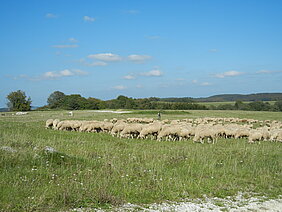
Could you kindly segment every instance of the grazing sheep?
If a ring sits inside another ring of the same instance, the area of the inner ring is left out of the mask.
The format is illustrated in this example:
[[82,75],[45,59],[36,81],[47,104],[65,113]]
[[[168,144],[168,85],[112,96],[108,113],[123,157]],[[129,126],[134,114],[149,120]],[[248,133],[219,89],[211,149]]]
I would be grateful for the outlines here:
[[53,126],[53,121],[55,120],[51,119],[48,119],[46,122],[45,127],[46,129],[54,127]]
[[114,125],[111,131],[111,135],[114,136],[119,136],[120,132],[123,131],[123,130],[128,124],[124,122],[121,122],[117,121]]
[[211,129],[202,129],[198,131],[197,131],[193,139],[193,142],[197,142],[204,143],[204,140],[207,139],[207,142],[210,143],[210,139],[211,140],[213,144],[214,144],[217,139],[216,132]]
[[251,130],[250,133],[248,141],[250,143],[254,143],[255,141],[259,141],[263,140],[263,136],[262,132],[261,132],[257,130]]
[[114,124],[110,122],[104,122],[106,121],[102,122],[102,124],[101,128],[103,132],[110,132],[112,129],[114,125]]
[[72,124],[71,121],[67,120],[63,121],[60,121],[57,126],[57,129],[60,130],[71,130],[72,129],[71,124]]
[[53,119],[53,129],[57,129],[57,126],[60,121],[59,119],[55,119],[54,121]]
[[137,138],[139,135],[142,129],[143,125],[141,124],[132,124],[128,125],[121,131],[119,136],[122,138]]
[[160,141],[165,139],[166,140],[174,141],[179,140],[180,129],[182,129],[177,125],[173,125],[171,124],[167,126],[165,124],[162,129],[159,133],[157,137],[157,140]]
[[149,137],[150,136],[156,139],[156,138],[162,127],[162,124],[159,122],[155,122],[151,124],[149,124],[144,126],[139,135],[138,138],[144,139]]
[[249,137],[250,134],[249,129],[245,128],[240,128],[235,131],[235,135],[234,138],[237,139],[241,138],[245,138]]

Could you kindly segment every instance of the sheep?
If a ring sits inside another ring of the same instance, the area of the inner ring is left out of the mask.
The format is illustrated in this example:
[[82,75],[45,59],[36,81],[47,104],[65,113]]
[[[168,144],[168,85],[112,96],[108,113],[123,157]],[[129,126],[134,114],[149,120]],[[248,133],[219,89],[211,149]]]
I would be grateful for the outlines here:
[[114,124],[118,121],[116,118],[112,118],[114,119],[110,119],[110,122]]
[[202,129],[198,131],[197,131],[193,139],[193,142],[197,142],[204,143],[204,139],[206,138],[208,139],[208,143],[210,143],[210,138],[213,144],[214,144],[217,139],[216,132],[211,129]]
[[271,136],[270,137],[269,128],[267,127],[261,127],[263,128],[259,128],[256,130],[260,131],[263,137],[263,139],[264,141],[269,140]]
[[174,141],[179,139],[180,129],[181,128],[177,125],[173,125],[169,124],[171,125],[165,125],[163,126],[161,131],[159,133],[157,137],[157,140],[160,141],[165,139],[166,140],[170,140]]
[[60,130],[71,130],[72,126],[71,128],[71,121],[67,120],[63,121],[60,121],[57,126],[57,129]]
[[248,141],[250,143],[254,143],[255,141],[259,141],[263,140],[263,136],[262,132],[261,132],[258,130],[251,130],[250,133]]
[[89,124],[87,129],[86,132],[93,132],[100,133],[98,132],[102,131],[102,127],[103,123],[98,121],[94,121],[96,122],[93,122]]
[[46,129],[54,127],[53,126],[53,121],[55,120],[51,119],[48,119],[46,122],[45,127]]
[[54,121],[53,119],[53,129],[57,129],[57,126],[60,121],[59,119],[55,119]]
[[273,129],[275,130],[271,130],[270,133],[271,135],[269,140],[272,141],[277,141],[282,142],[282,130],[280,129]]
[[128,124],[124,122],[121,122],[117,121],[114,125],[111,131],[111,135],[114,136],[119,135],[122,130],[123,132],[123,130]]
[[235,132],[235,136],[234,137],[235,139],[249,137],[250,134],[249,129],[245,128],[238,128]]
[[[160,121],[149,118],[129,118],[126,120],[118,120],[114,118],[110,120],[106,119],[103,121],[87,121],[69,120],[61,121],[57,119],[48,119],[45,124],[45,128],[52,128],[55,130],[63,130],[87,132],[105,132],[109,133],[113,136],[124,138],[136,138],[143,139],[147,138],[160,140],[169,140],[173,141],[180,140],[186,140],[194,136],[193,141],[204,143],[205,139],[214,143],[218,137],[233,138],[237,139],[247,137],[249,143],[253,143],[256,141],[268,140],[273,141],[278,141],[282,142],[282,123],[278,121],[269,121],[264,122],[260,121],[252,119],[224,118],[215,118],[207,117],[205,118],[174,120],[173,119],[169,125],[169,120]],[[252,129],[254,123],[261,125],[263,125],[256,129]],[[264,123],[268,126],[263,126]],[[224,125],[218,123],[224,123]]]
[[195,131],[194,127],[190,126],[185,126],[187,127],[183,127],[180,129],[179,136],[179,140],[182,141],[180,140],[185,140],[190,138],[192,138],[190,137],[195,135]]
[[137,138],[139,135],[142,129],[143,125],[141,124],[130,124],[132,125],[127,125],[120,133],[119,137],[124,138]]
[[154,122],[154,123],[146,125],[147,126],[144,126],[139,135],[138,138],[144,139],[151,135],[152,136],[154,137],[152,138],[156,138],[156,137],[160,131],[162,127],[162,124],[158,122]]
[[112,129],[114,125],[114,124],[110,122],[104,122],[106,121],[102,122],[102,124],[101,128],[103,132],[110,132]]
[[168,124],[169,122],[169,120],[167,119],[165,119],[160,122],[163,124]]
[[79,131],[79,130],[83,123],[82,121],[75,121],[71,122],[71,127],[73,131]]

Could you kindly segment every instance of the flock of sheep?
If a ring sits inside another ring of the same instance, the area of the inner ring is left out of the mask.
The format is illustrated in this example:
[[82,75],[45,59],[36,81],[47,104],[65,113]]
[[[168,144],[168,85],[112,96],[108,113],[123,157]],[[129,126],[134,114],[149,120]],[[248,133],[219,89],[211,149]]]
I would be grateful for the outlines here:
[[131,118],[118,120],[114,118],[110,120],[105,119],[104,121],[90,121],[68,120],[61,121],[57,119],[48,119],[46,122],[46,128],[51,128],[55,130],[62,130],[86,132],[93,132],[97,133],[102,132],[112,134],[110,135],[122,138],[154,139],[159,141],[166,140],[172,141],[193,139],[193,141],[203,143],[205,142],[212,143],[216,142],[218,138],[233,138],[237,139],[242,138],[248,138],[249,143],[253,143],[257,141],[275,141],[282,142],[282,122],[266,120],[264,121],[260,121],[252,119],[226,118],[201,118],[193,119],[171,120],[155,120],[151,118]]

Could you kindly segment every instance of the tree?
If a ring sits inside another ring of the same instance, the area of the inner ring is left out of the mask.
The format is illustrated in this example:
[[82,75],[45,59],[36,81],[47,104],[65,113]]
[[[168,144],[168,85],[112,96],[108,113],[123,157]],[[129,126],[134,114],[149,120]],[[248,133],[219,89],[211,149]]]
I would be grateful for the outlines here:
[[276,111],[282,111],[282,100],[278,101],[276,101],[274,105],[274,109],[276,109]]
[[62,105],[63,101],[65,97],[65,94],[59,91],[56,91],[52,93],[47,100],[48,106],[51,108],[60,108]]
[[30,111],[31,109],[31,102],[32,102],[30,97],[27,98],[27,97],[24,91],[18,90],[19,91],[15,91],[8,94],[6,98],[8,99],[8,101],[7,106],[8,106],[10,111]]

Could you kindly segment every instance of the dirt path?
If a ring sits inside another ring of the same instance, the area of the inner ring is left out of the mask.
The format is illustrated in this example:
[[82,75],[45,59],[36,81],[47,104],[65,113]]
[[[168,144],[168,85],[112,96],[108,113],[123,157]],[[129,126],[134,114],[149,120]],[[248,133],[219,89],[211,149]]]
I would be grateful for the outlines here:
[[282,212],[282,198],[270,200],[264,197],[258,197],[244,198],[243,194],[239,194],[235,197],[229,197],[224,199],[220,198],[210,198],[200,199],[188,200],[184,202],[170,202],[159,204],[140,205],[136,205],[128,203],[120,207],[116,208],[112,208],[107,210],[95,209],[75,209],[71,211],[85,212],[100,211],[98,212],[111,211],[119,212],[128,211],[126,212],[133,211],[158,212],[194,212],[219,212],[223,211],[234,212],[270,212]]

